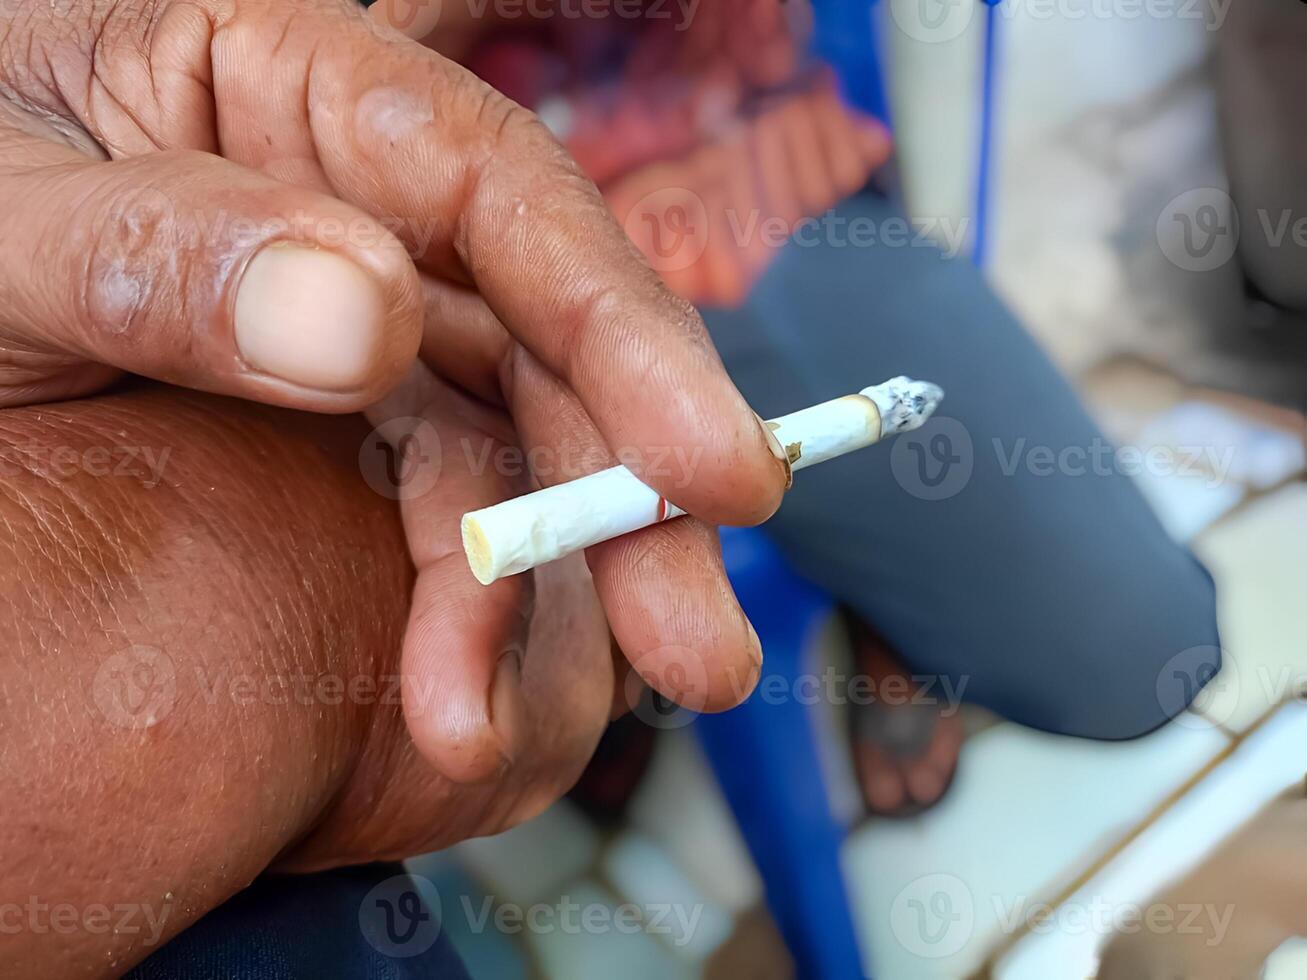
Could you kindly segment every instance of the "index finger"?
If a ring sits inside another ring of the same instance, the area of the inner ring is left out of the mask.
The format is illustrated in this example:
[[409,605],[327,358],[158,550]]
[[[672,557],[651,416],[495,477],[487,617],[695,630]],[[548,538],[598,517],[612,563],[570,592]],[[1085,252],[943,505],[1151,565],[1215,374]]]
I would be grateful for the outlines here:
[[[726,375],[697,313],[663,286],[606,208],[596,189],[537,118],[447,59],[359,18],[332,18],[335,27],[281,46],[280,59],[297,43],[311,63],[306,93],[307,123],[322,170],[337,195],[390,222],[422,267],[438,274],[469,277],[508,331],[572,389],[615,455],[670,501],[713,523],[756,524],[776,510],[788,475],[783,453]],[[673,456],[695,462],[691,479],[682,477],[685,468],[654,465]]]

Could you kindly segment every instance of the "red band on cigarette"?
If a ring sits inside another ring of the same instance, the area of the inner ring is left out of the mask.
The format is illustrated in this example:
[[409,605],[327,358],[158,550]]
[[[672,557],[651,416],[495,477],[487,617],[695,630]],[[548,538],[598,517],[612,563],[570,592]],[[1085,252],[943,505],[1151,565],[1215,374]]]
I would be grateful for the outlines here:
[[658,507],[657,515],[654,522],[661,522],[665,520],[667,516],[667,507],[668,503],[666,499],[660,497]]

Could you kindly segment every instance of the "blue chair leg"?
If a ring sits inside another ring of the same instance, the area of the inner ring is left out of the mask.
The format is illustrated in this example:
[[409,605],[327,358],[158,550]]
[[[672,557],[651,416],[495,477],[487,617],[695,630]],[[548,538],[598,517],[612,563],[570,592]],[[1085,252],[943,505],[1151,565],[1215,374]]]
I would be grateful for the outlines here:
[[795,960],[799,980],[853,980],[864,975],[839,856],[845,831],[831,812],[811,709],[794,697],[795,681],[805,669],[812,638],[833,607],[829,597],[793,573],[768,539],[756,531],[723,529],[722,537],[727,569],[745,610],[758,632],[766,654],[762,683],[746,703],[724,714],[699,716],[695,729],[763,880],[770,909]]

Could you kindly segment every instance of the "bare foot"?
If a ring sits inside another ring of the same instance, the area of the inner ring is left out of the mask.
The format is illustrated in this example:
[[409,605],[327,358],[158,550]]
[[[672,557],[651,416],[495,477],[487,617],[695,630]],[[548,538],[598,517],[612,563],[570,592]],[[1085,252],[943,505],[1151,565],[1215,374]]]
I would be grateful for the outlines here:
[[855,768],[868,810],[877,815],[899,817],[915,815],[938,801],[948,789],[956,769],[963,733],[957,704],[944,702],[932,691],[924,689],[869,626],[850,614],[849,619],[857,674],[870,678],[871,699],[852,705],[851,732]]

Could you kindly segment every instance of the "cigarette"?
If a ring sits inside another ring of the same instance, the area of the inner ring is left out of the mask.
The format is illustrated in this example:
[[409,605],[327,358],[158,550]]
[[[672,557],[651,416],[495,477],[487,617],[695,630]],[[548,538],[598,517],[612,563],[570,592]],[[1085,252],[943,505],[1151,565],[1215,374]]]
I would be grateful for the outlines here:
[[[619,465],[590,475],[534,492],[464,515],[461,522],[463,546],[474,576],[484,586],[610,539],[683,515],[684,511],[639,480],[627,467]],[[916,429],[930,417],[944,396],[935,384],[897,377],[883,383],[767,422],[786,451],[792,472],[865,447],[891,435]]]

